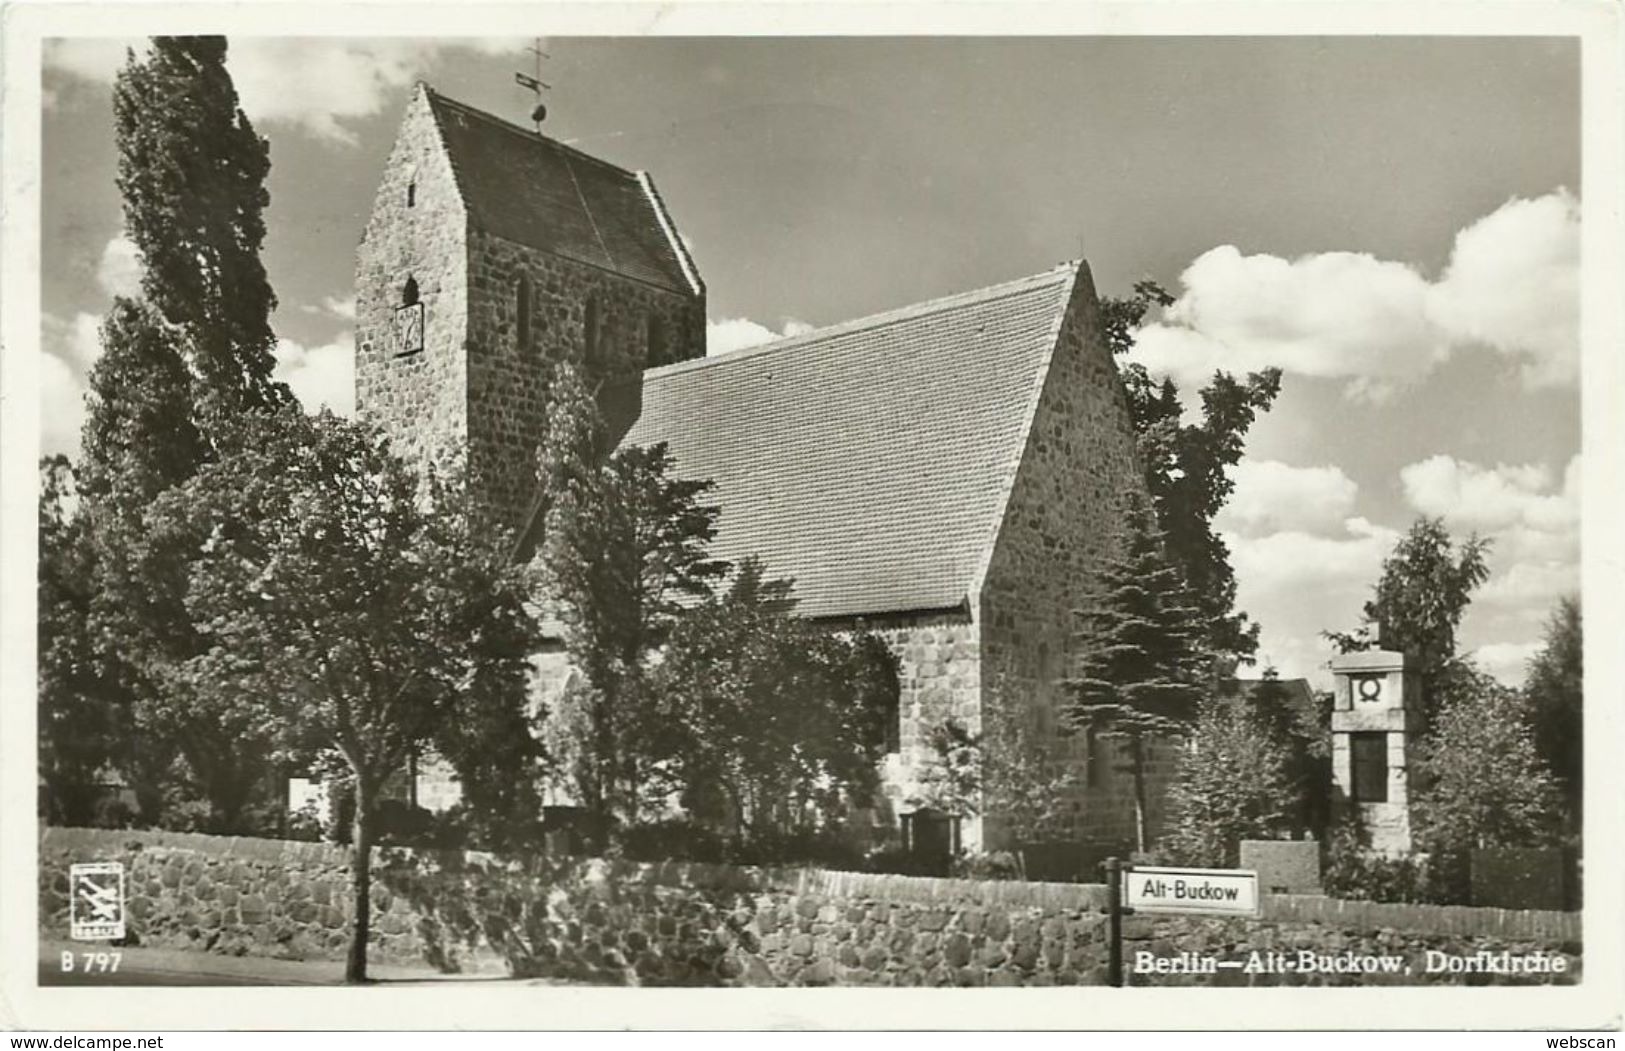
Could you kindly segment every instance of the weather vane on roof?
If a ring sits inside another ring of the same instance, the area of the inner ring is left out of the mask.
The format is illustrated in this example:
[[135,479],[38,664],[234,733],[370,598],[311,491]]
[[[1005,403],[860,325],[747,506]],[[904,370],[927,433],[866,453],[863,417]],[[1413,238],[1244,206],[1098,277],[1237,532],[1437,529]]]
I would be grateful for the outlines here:
[[536,73],[535,77],[519,72],[514,73],[516,82],[533,93],[536,98],[536,103],[531,113],[531,118],[535,125],[535,130],[539,135],[541,126],[547,115],[547,109],[541,100],[543,90],[550,90],[551,86],[540,79],[543,59],[551,57],[542,50],[542,38],[537,37],[533,46],[527,49],[536,56]]

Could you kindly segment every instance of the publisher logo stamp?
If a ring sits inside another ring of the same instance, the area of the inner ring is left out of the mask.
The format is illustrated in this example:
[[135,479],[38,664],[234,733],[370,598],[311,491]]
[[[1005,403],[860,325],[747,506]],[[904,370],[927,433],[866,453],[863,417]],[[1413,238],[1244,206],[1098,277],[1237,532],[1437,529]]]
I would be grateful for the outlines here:
[[121,862],[95,862],[70,865],[70,938],[77,940],[116,940],[126,936],[125,916],[124,869]]

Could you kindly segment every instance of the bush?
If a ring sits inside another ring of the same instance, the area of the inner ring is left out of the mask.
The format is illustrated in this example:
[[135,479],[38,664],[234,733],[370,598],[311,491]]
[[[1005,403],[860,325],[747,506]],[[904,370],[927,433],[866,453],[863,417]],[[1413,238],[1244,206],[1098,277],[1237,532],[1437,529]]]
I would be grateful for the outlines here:
[[183,799],[166,803],[156,823],[161,828],[167,831],[208,833],[215,831],[213,808],[208,801],[200,799]]
[[96,800],[91,824],[95,827],[110,829],[126,829],[136,826],[136,815],[132,808],[117,796],[108,795]]
[[962,854],[954,859],[949,873],[955,878],[978,880],[993,880],[1016,881],[1024,878],[1021,866],[1016,856],[1008,850],[970,854]]
[[324,838],[325,822],[320,810],[314,802],[307,802],[303,807],[289,814],[284,835],[286,839],[311,842],[320,842]]
[[1326,842],[1323,863],[1322,882],[1327,895],[1337,898],[1392,903],[1464,904],[1465,898],[1453,890],[1454,881],[1448,878],[1449,867],[1420,853],[1393,856],[1372,850],[1362,842],[1358,826],[1347,820],[1336,827]]
[[637,824],[618,830],[613,843],[619,855],[629,860],[643,862],[674,860],[678,861],[721,862],[725,854],[723,842],[714,830],[684,817]]
[[924,877],[947,877],[951,872],[952,860],[943,856],[911,853],[898,845],[872,852],[855,865],[835,866],[841,870]]
[[406,846],[432,846],[437,829],[436,816],[426,809],[395,799],[385,799],[378,804],[375,817],[376,841],[381,845]]
[[862,866],[865,860],[864,852],[853,845],[838,831],[812,828],[788,831],[770,830],[759,831],[742,840],[727,842],[724,860],[731,863],[749,865],[799,865],[851,871]]

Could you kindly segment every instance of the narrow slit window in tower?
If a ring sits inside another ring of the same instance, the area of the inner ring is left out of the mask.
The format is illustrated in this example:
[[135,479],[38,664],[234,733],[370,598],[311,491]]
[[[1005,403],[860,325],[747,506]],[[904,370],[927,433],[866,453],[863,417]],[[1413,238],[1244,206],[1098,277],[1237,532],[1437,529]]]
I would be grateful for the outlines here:
[[600,350],[600,321],[596,298],[587,298],[584,309],[584,360],[589,363],[597,362]]
[[646,364],[651,367],[665,364],[666,346],[665,329],[663,319],[657,314],[650,314],[647,319],[646,334]]
[[528,349],[532,338],[532,290],[528,275],[521,275],[517,282],[516,295],[516,316],[517,342],[521,350]]

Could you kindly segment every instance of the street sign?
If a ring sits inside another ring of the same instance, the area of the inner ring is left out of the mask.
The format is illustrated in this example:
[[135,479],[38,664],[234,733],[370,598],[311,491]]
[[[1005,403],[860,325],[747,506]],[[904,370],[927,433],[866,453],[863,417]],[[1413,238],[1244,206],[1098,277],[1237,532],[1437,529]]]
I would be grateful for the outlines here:
[[1259,912],[1258,880],[1256,871],[1142,867],[1136,866],[1123,872],[1123,906],[1135,912],[1258,916]]

